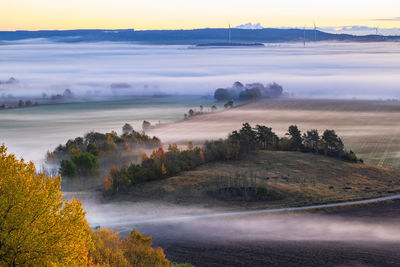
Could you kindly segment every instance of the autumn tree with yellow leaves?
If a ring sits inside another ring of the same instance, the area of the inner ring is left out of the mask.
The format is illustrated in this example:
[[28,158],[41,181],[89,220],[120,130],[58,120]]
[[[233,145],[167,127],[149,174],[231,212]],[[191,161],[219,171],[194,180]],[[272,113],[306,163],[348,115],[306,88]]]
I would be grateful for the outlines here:
[[44,174],[37,173],[33,163],[26,163],[23,159],[19,160],[12,154],[7,154],[6,148],[3,144],[0,148],[0,266],[125,266],[145,266],[162,267],[171,266],[161,248],[152,248],[151,237],[145,237],[140,233],[134,230],[123,241],[119,237],[119,233],[106,229],[100,229],[94,232],[89,228],[82,205],[78,200],[67,201],[62,199],[62,192],[60,191],[61,177],[49,177]]
[[91,241],[89,234],[90,229],[85,218],[85,212],[80,202],[76,200],[64,201],[60,189],[61,177],[49,177],[44,174],[37,174],[33,163],[27,163],[23,160],[18,160],[15,155],[6,153],[6,148],[3,144],[0,148],[0,265],[16,266],[21,265],[41,266],[58,265],[85,265],[88,261],[87,256]]

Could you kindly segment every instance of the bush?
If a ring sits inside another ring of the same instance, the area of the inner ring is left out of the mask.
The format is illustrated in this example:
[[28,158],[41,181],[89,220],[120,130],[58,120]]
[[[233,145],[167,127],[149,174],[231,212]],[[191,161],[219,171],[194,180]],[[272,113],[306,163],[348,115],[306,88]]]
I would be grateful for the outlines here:
[[78,170],[76,165],[73,161],[64,159],[64,160],[61,161],[60,166],[60,173],[62,176],[71,177],[76,177],[78,174]]
[[71,156],[71,160],[76,166],[78,170],[78,173],[82,175],[92,175],[97,173],[99,167],[98,160],[93,154],[86,152],[82,152],[75,155]]
[[259,199],[265,199],[268,195],[268,189],[266,187],[262,186],[258,186],[255,188],[256,196]]
[[[353,162],[358,162],[358,159],[355,153],[351,150],[349,152],[345,152],[343,156],[343,159]],[[360,161],[361,163],[361,160]]]
[[92,239],[94,242],[94,247],[89,253],[89,257],[93,264],[97,264],[101,266],[125,266],[129,267],[138,266],[169,267],[170,263],[166,258],[162,248],[152,248],[152,244],[151,237],[144,237],[141,233],[134,230],[125,239],[121,241],[119,233],[106,229],[100,229],[92,233]]

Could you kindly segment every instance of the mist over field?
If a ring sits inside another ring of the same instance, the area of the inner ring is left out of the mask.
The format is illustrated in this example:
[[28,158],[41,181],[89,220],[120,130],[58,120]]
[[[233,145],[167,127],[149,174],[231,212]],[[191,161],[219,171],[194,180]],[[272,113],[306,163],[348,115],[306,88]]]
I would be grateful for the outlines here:
[[44,91],[47,95],[61,93],[68,87],[76,94],[82,96],[100,96],[138,94],[212,94],[216,88],[229,86],[236,80],[244,83],[259,82],[266,83],[275,81],[283,85],[285,91],[298,97],[333,98],[400,98],[398,87],[400,80],[398,73],[400,65],[400,47],[398,43],[308,43],[305,48],[299,43],[274,44],[259,48],[197,48],[190,46],[143,45],[128,43],[55,43],[45,40],[37,39],[13,42],[3,42],[0,46],[0,81],[4,81],[13,76],[21,82],[13,85],[0,84],[0,93],[19,95],[33,95],[40,96]]
[[[167,229],[171,227],[179,229],[180,234],[189,236],[196,239],[241,241],[248,240],[294,240],[357,241],[396,242],[400,239],[400,232],[397,219],[385,223],[357,218],[347,218],[339,216],[310,214],[270,214],[223,216],[219,209],[211,209],[199,206],[177,206],[172,204],[156,202],[144,202],[134,203],[130,202],[102,203],[96,201],[94,195],[85,193],[78,194],[74,193],[66,193],[65,196],[69,198],[73,195],[82,199],[88,212],[87,217],[89,222],[92,226],[111,227],[123,232],[133,228],[144,229],[157,225],[162,229]],[[202,214],[221,214],[217,217],[204,219],[200,218]]]
[[212,100],[195,97],[178,97],[164,98],[136,97],[138,98],[121,99],[112,101],[47,105],[43,105],[33,108],[11,109],[0,111],[0,143],[5,143],[10,152],[34,162],[39,169],[43,165],[46,152],[54,150],[59,144],[63,144],[68,140],[85,134],[91,131],[96,131],[104,133],[114,131],[120,133],[124,123],[130,123],[136,131],[141,131],[143,119],[153,124],[173,122],[182,119],[185,112],[190,108],[197,107],[201,104],[207,107],[211,106]]

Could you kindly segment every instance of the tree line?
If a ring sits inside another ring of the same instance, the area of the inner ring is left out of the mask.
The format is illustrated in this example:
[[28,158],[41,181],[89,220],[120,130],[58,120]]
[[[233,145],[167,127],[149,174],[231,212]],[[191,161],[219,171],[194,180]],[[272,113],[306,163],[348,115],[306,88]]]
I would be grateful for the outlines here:
[[244,123],[241,129],[233,131],[226,139],[222,139],[215,141],[207,141],[204,146],[206,158],[210,161],[221,160],[229,160],[238,159],[242,156],[252,151],[261,150],[286,151],[296,151],[308,153],[314,153],[337,158],[354,162],[360,161],[352,150],[346,150],[342,140],[334,130],[325,130],[321,136],[316,129],[306,131],[303,135],[296,125],[289,126],[288,130],[284,137],[280,138],[271,128],[263,125],[257,125],[253,128],[249,123]]
[[255,150],[269,150],[292,151],[309,152],[324,155],[350,161],[357,162],[358,160],[354,152],[346,150],[342,139],[336,134],[335,130],[325,130],[321,136],[316,129],[309,130],[302,134],[298,127],[294,125],[289,126],[288,130],[284,137],[280,138],[272,131],[272,128],[258,124],[254,129],[248,123],[244,123],[241,129],[237,131],[233,131],[228,138],[231,143],[236,143],[239,147],[239,154]]

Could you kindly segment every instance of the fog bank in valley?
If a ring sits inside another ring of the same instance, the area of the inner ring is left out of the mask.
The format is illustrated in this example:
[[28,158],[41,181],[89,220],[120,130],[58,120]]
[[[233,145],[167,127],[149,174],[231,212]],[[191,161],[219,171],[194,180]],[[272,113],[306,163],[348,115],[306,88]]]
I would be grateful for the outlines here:
[[300,43],[267,45],[261,48],[235,48],[201,49],[185,46],[142,45],[126,43],[52,43],[45,40],[32,40],[3,43],[0,47],[0,80],[5,81],[13,76],[21,82],[14,85],[0,85],[0,93],[19,95],[61,94],[67,87],[80,96],[172,93],[183,94],[211,94],[216,88],[228,86],[238,80],[244,83],[260,82],[267,83],[275,81],[283,85],[285,91],[300,97],[367,98],[399,98],[398,85],[400,81],[398,70],[400,66],[400,47],[395,43],[310,43],[304,48]]

